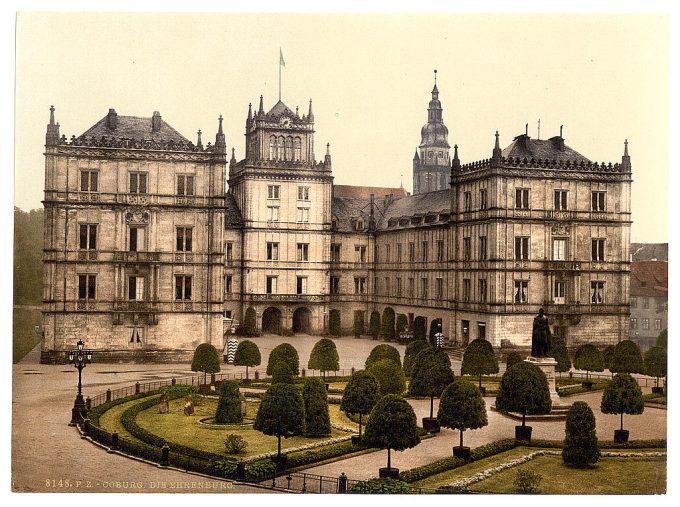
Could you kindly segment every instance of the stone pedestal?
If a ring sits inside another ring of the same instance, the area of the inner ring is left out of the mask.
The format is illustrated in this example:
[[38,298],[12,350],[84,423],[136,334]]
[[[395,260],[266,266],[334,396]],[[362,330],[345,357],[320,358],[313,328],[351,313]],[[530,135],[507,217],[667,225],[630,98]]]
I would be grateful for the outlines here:
[[560,405],[560,400],[556,388],[556,368],[557,362],[554,358],[548,357],[538,357],[528,356],[525,361],[538,366],[545,375],[547,379],[551,398],[553,405]]

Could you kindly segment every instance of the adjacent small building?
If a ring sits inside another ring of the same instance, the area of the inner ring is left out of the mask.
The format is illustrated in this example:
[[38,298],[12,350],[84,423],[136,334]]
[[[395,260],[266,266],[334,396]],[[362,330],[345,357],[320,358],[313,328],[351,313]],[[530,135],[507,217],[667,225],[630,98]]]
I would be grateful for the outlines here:
[[644,350],[654,345],[659,333],[668,327],[668,262],[662,261],[639,261],[631,263],[630,289],[630,339],[636,342]]

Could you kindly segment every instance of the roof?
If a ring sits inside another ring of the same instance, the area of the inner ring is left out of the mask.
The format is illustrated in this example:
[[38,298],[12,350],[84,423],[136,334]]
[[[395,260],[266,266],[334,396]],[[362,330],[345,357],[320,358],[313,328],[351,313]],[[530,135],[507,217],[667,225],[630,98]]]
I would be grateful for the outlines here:
[[289,108],[280,100],[272,107],[272,109],[266,114],[269,115],[279,116],[283,114],[295,116],[295,113]]
[[173,141],[177,142],[190,143],[190,141],[178,132],[160,117],[160,128],[156,131],[152,131],[152,117],[123,116],[115,114],[115,110],[113,113],[116,118],[116,129],[109,128],[108,123],[109,115],[105,116],[86,131],[80,137],[91,137],[100,138],[105,135],[107,138],[124,139],[167,141]]
[[663,261],[642,261],[631,263],[630,288],[630,296],[668,297],[668,263]]
[[343,197],[369,199],[372,193],[377,198],[381,198],[391,194],[395,196],[405,196],[409,194],[402,188],[390,187],[373,187],[363,186],[341,185],[333,185],[333,193],[334,197]]
[[[353,232],[357,231],[355,224],[356,220],[362,218],[367,229],[368,225],[368,221],[370,214],[370,198],[339,197],[334,194],[331,205],[331,210],[332,216],[335,221],[335,229],[339,232]],[[382,209],[384,206],[384,199],[374,199],[374,204],[376,208],[380,207]],[[374,207],[374,214],[376,210]]]
[[511,144],[502,150],[502,156],[505,158],[535,159],[580,162],[591,162],[587,158],[563,143],[563,139],[557,136],[547,140],[532,139],[526,135],[520,135],[515,138]]
[[243,225],[242,217],[234,196],[230,193],[225,193],[225,228],[229,228],[240,227]]
[[441,214],[446,214],[450,213],[450,202],[451,195],[449,189],[442,190],[412,195],[396,199],[390,202],[382,217],[378,221],[378,229],[384,230],[388,228],[390,220],[416,216],[416,215]]
[[632,262],[645,261],[668,261],[668,243],[631,243],[630,251],[632,258]]

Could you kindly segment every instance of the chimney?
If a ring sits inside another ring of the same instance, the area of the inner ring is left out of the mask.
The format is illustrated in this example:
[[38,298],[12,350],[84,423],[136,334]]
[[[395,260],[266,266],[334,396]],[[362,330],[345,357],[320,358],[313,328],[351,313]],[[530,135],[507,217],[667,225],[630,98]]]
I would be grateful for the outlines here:
[[116,109],[110,108],[107,117],[106,125],[108,129],[113,130],[117,129],[117,114],[115,110]]
[[162,117],[158,111],[154,111],[153,113],[152,120],[152,131],[155,132],[160,132],[161,126]]

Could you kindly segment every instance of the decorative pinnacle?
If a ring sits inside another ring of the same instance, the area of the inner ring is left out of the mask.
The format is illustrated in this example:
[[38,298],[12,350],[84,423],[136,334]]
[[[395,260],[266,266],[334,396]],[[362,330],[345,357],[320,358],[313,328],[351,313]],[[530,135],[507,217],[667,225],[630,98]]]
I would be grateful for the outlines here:
[[250,121],[252,118],[252,103],[249,103],[248,117],[246,118]]
[[223,118],[221,114],[220,114],[218,119],[219,123],[218,135],[219,134],[223,134],[223,130],[222,126]]
[[309,104],[308,119],[311,121],[313,121],[314,117],[312,107],[312,100],[310,97]]
[[197,146],[202,146],[202,142],[201,137],[202,132],[200,128],[197,132]]
[[496,131],[495,136],[495,148],[498,149],[499,149],[499,133],[500,132]]
[[258,115],[264,115],[263,96],[262,94],[260,97]]
[[458,152],[458,146],[456,143],[454,146],[454,160],[458,160],[459,159]]
[[330,143],[327,143],[327,150],[326,155],[330,156]]
[[437,74],[437,69],[434,69],[434,78],[435,84],[436,86]]
[[54,120],[54,113],[55,109],[53,105],[51,105],[50,108],[50,124],[53,125],[54,125],[55,121]]
[[627,139],[625,139],[624,144],[624,156],[628,156],[628,143]]

